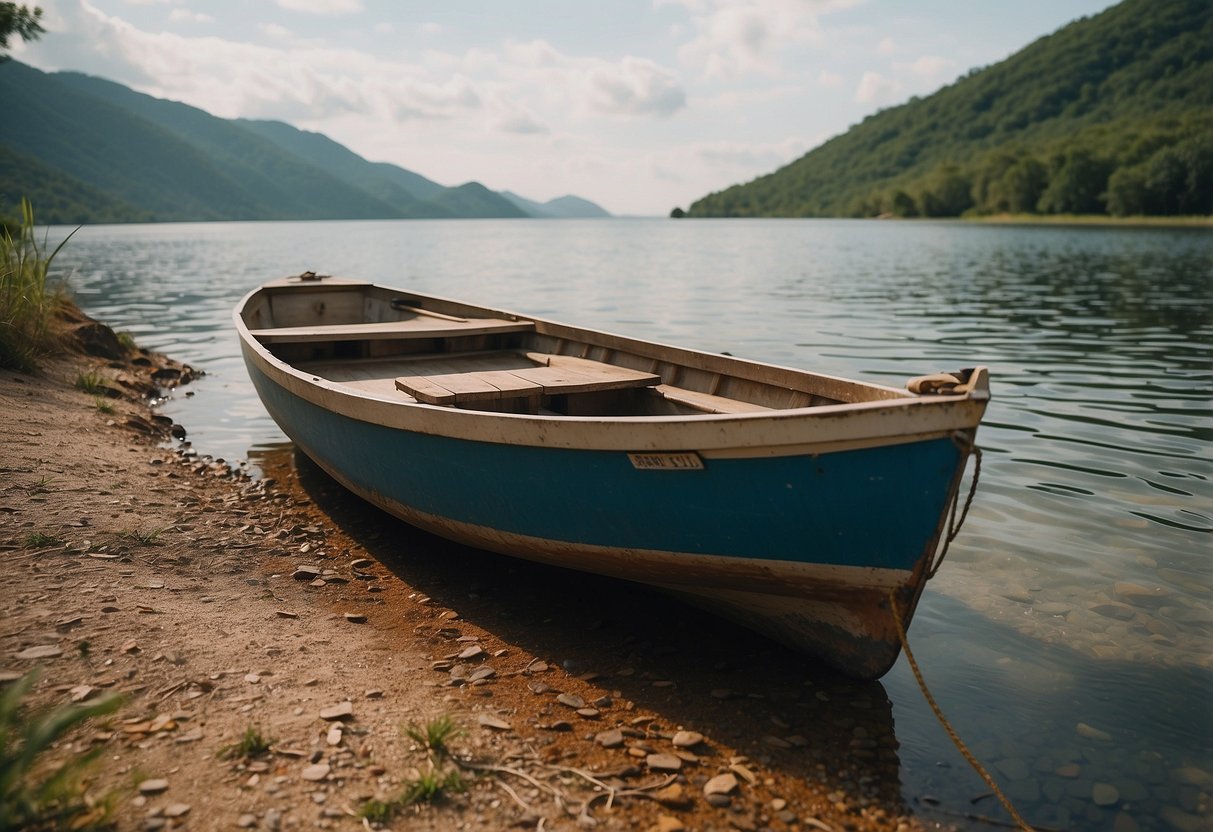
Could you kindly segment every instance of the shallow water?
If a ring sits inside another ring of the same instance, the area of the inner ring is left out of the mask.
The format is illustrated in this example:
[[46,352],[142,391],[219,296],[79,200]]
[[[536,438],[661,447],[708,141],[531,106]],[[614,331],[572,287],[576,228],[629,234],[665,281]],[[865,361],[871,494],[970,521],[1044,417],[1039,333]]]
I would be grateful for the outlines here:
[[[916,616],[910,639],[933,691],[952,722],[1032,822],[1073,829],[1107,829],[1122,812],[1144,829],[1211,828],[1213,811],[1204,798],[1213,790],[1213,458],[1213,233],[1204,229],[1009,227],[927,222],[610,220],[185,224],[91,227],[80,230],[59,259],[84,309],[149,346],[204,369],[208,377],[166,405],[200,452],[235,461],[283,440],[247,382],[229,316],[240,296],[266,279],[307,269],[364,278],[621,333],[893,384],[929,371],[989,364],[995,395],[979,437],[985,452],[978,500]],[[969,802],[986,791],[934,721],[903,659],[882,682],[893,702],[904,790],[920,810],[1000,815],[992,800]],[[1091,798],[1097,782],[1115,787],[1116,802],[1101,807]]]

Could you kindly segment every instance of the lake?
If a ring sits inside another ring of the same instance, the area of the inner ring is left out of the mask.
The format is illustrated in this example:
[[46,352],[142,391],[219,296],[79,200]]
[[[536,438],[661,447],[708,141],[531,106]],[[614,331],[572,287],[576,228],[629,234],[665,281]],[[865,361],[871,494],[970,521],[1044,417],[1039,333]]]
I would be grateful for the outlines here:
[[[57,260],[86,311],[151,346],[208,373],[163,409],[187,428],[197,451],[234,462],[286,441],[263,410],[245,373],[229,318],[236,300],[263,280],[307,270],[361,278],[655,340],[900,386],[912,375],[989,364],[994,396],[978,439],[985,452],[979,493],[965,526],[920,606],[909,638],[933,691],[950,720],[1030,821],[1069,829],[1213,829],[1213,397],[1213,231],[1206,229],[1010,226],[936,222],[621,219],[584,221],[421,221],[181,224],[83,227]],[[917,811],[972,812],[971,799],[986,791],[935,721],[903,659],[881,682],[892,704],[904,794]],[[50,229],[53,244],[67,229]]]

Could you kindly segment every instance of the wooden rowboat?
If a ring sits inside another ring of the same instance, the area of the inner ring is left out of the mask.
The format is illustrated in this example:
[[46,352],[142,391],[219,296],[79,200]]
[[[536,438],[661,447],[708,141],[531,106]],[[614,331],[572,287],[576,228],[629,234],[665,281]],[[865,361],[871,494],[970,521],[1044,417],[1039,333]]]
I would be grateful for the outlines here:
[[661,587],[733,618],[860,678],[877,678],[889,669],[901,650],[891,600],[907,626],[925,583],[942,556],[950,512],[954,521],[961,481],[989,395],[987,370],[981,367],[918,380],[911,391],[657,344],[368,283],[306,274],[268,283],[245,296],[233,314],[249,374],[269,413],[299,448],[348,489],[411,524],[476,547]]

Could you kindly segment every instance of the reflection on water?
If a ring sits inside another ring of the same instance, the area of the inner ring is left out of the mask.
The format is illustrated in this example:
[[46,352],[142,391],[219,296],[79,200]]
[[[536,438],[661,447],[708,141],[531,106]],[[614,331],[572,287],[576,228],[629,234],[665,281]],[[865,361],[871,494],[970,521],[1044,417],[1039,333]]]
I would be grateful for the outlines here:
[[[233,459],[247,457],[251,447],[282,441],[245,377],[228,317],[239,296],[267,278],[309,269],[366,278],[643,337],[896,384],[927,371],[990,364],[995,396],[979,438],[987,452],[979,498],[910,632],[937,697],[967,739],[992,763],[1031,819],[1071,828],[1104,829],[1130,818],[1143,829],[1209,825],[1213,763],[1210,674],[1213,664],[1213,577],[1209,562],[1213,524],[1213,234],[1205,230],[983,227],[963,224],[826,221],[624,221],[264,223],[83,228],[60,256],[86,309],[154,346],[209,372],[195,396],[169,405],[201,452]],[[884,680],[894,707],[907,795],[932,794],[945,808],[964,809],[983,789],[932,721],[902,663]]]

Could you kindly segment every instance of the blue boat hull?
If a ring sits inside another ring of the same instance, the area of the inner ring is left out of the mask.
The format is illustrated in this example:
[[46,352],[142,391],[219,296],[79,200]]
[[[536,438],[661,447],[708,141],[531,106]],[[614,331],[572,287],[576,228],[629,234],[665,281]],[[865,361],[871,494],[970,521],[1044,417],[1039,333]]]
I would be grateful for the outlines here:
[[413,525],[467,544],[523,558],[654,585],[729,616],[859,678],[878,678],[901,652],[892,599],[906,627],[932,568],[989,393],[985,368],[913,379],[914,390],[886,387],[656,344],[355,281],[304,275],[273,282],[249,294],[234,313],[247,369],[268,412],[303,451],[349,490]]

